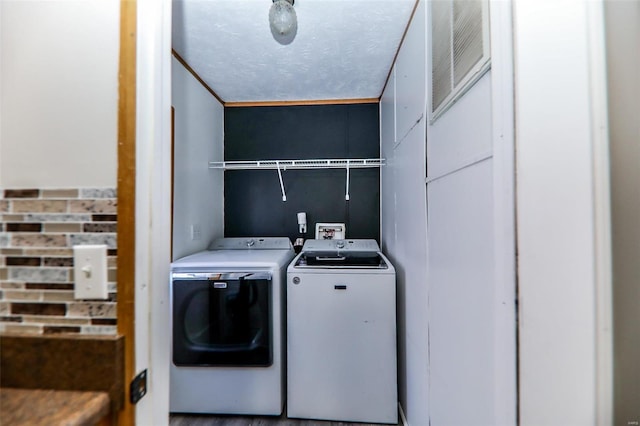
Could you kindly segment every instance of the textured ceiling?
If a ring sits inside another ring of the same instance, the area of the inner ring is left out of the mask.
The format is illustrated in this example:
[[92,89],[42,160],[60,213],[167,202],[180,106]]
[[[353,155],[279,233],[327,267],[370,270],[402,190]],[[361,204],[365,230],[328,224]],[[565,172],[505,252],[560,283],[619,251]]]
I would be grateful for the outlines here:
[[294,0],[298,26],[295,38],[290,44],[283,45],[274,40],[269,27],[268,15],[272,0],[173,0],[173,48],[178,54],[224,102],[256,102],[379,98],[397,50],[409,21],[416,0]]

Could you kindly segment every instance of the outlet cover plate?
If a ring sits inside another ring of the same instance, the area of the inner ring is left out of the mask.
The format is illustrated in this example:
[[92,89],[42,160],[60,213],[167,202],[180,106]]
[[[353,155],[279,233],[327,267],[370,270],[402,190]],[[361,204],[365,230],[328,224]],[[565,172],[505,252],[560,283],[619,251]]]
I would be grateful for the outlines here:
[[147,391],[147,370],[145,369],[134,378],[130,384],[130,400],[131,404],[136,404],[140,399],[146,395]]

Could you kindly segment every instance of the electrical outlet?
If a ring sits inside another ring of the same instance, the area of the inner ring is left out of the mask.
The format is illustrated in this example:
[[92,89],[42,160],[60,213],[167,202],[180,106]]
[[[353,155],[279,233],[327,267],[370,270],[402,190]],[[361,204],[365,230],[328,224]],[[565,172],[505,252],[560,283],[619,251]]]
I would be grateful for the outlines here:
[[135,405],[142,397],[146,395],[147,391],[147,370],[145,369],[134,378],[130,384],[130,402]]
[[202,236],[201,228],[199,224],[192,224],[190,228],[191,241],[192,240],[200,240]]
[[73,247],[74,255],[75,299],[108,299],[107,280],[107,245],[81,245]]

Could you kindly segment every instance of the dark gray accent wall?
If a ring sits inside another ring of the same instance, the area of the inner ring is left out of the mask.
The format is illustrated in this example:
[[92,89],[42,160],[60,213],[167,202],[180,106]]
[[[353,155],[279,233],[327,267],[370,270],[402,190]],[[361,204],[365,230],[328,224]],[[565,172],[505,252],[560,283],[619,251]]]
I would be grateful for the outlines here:
[[[346,173],[345,169],[289,170],[281,172],[288,200],[283,203],[277,170],[241,170],[225,171],[224,186],[225,237],[254,236],[287,236],[293,240],[298,237],[296,213],[302,211],[307,213],[308,231],[304,238],[314,238],[315,222],[345,222],[348,238],[373,238],[379,241],[380,219],[380,169],[350,169],[350,201],[345,200]],[[343,158],[379,158],[379,109],[376,103],[370,104],[225,108],[225,161],[244,160]]]

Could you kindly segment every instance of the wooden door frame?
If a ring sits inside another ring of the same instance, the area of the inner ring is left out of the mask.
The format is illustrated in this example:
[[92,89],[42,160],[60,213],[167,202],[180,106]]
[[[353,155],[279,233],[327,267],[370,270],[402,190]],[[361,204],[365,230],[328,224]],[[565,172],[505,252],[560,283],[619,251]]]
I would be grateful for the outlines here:
[[135,374],[135,225],[136,121],[136,18],[137,0],[120,0],[120,40],[118,130],[118,170],[117,174],[118,214],[118,228],[117,232],[118,244],[117,293],[117,328],[118,334],[124,336],[125,344],[124,368],[125,400],[123,408],[118,415],[118,425],[135,425],[135,407],[129,403],[130,397],[129,383]]
[[[125,337],[125,407],[118,415],[118,425],[132,425],[136,423],[160,425],[168,423],[169,405],[169,360],[170,344],[168,336],[170,299],[168,281],[171,256],[171,95],[171,0],[121,0],[118,132],[118,316],[118,333]],[[147,395],[134,406],[130,401],[129,383],[140,372],[147,370]]]

